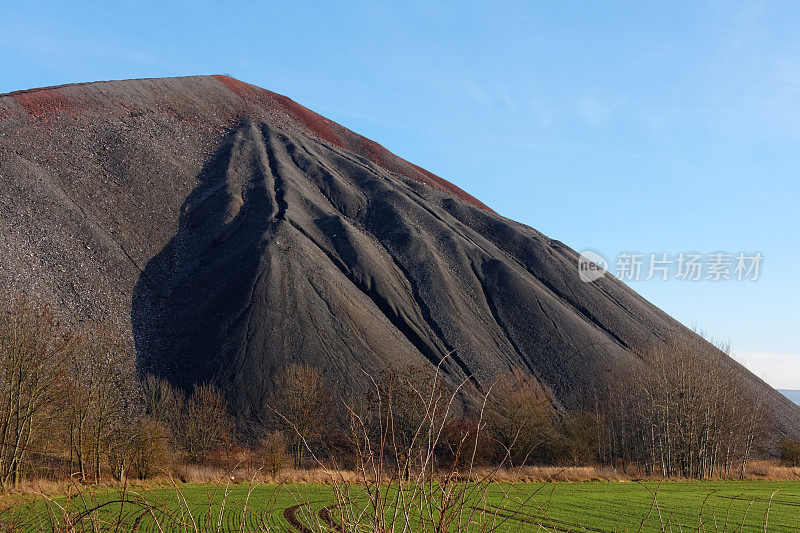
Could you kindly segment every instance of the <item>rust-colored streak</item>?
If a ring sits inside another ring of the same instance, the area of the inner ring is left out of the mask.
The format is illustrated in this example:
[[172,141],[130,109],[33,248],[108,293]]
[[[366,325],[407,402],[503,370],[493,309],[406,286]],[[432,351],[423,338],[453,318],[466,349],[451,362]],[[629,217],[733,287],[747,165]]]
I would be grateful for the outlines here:
[[65,97],[59,88],[54,88],[16,93],[11,96],[29,115],[37,117],[44,117],[50,115],[74,111],[76,106]]
[[392,171],[450,194],[480,208],[490,212],[495,212],[484,204],[452,183],[394,154],[378,143],[362,136],[320,115],[284,96],[240,81],[229,76],[215,75],[214,77],[247,102],[266,108],[267,110],[283,112],[290,117],[305,130],[322,140],[358,155],[387,170]]
[[271,93],[271,95],[286,112],[304,125],[313,133],[318,137],[342,148],[348,149],[348,147],[344,140],[334,131],[333,126],[334,123],[288,98],[276,93]]

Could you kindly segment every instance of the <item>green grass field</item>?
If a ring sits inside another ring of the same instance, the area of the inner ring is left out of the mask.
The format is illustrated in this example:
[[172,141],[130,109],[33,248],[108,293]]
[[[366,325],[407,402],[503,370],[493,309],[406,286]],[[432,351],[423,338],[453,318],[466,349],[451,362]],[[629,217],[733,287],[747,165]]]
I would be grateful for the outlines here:
[[[462,524],[453,523],[449,530],[500,531],[583,531],[600,532],[633,531],[763,531],[768,508],[768,531],[800,531],[800,482],[717,481],[713,482],[611,482],[492,484],[480,494],[474,494],[460,509]],[[333,488],[322,485],[259,486],[252,488],[243,484],[228,486],[187,484],[176,488],[160,487],[128,493],[125,502],[120,504],[120,492],[112,491],[57,498],[50,502],[39,499],[5,512],[0,519],[2,531],[52,531],[55,525],[63,526],[65,513],[83,520],[75,530],[111,529],[110,524],[125,524],[118,530],[157,531],[316,531],[340,530],[342,507],[337,506]],[[368,507],[363,488],[350,488],[349,513],[356,513]],[[429,504],[413,506],[416,510],[411,519],[411,530],[433,530],[432,521],[418,515],[422,507],[429,512]],[[394,530],[401,531],[404,520],[397,520]],[[389,489],[389,499],[397,495],[395,490]],[[393,511],[390,505],[386,515],[391,518]]]

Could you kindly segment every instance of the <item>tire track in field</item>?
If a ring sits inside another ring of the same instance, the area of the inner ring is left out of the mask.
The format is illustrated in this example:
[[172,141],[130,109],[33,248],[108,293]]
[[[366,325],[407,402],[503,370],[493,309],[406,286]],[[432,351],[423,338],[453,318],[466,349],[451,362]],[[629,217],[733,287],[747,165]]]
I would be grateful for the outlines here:
[[310,502],[305,502],[288,507],[283,511],[283,515],[287,522],[299,532],[302,533],[314,533],[311,529],[305,526],[297,517],[296,512],[301,508],[310,505]]
[[320,520],[335,531],[344,531],[343,525],[336,523],[336,522],[331,515],[331,510],[338,508],[343,504],[337,503],[332,505],[326,506],[320,509],[318,513]]

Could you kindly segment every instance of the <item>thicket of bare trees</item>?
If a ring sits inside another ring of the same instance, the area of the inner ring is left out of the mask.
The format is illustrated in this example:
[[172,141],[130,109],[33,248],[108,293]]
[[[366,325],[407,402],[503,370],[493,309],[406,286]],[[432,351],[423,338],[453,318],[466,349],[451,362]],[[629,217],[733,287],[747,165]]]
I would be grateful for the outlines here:
[[779,442],[779,451],[781,460],[786,466],[795,467],[800,467],[800,442],[796,439],[788,437],[782,437]]
[[132,460],[131,451],[137,441],[136,426],[141,410],[138,394],[139,388],[134,366],[130,360],[130,355],[121,344],[111,328],[103,324],[95,324],[72,334],[73,341],[67,355],[67,371],[62,380],[56,383],[64,394],[63,421],[67,432],[70,452],[70,464],[75,463],[75,475],[85,481],[90,475],[93,480],[100,480],[103,460],[107,459],[112,475],[117,479],[123,479]]
[[558,440],[557,425],[557,413],[553,405],[553,395],[533,377],[526,374],[518,368],[501,376],[495,383],[488,397],[486,416],[488,433],[496,444],[496,459],[518,465],[534,462],[541,462],[551,458],[553,444]]
[[1,311],[0,318],[0,370],[2,382],[0,392],[0,489],[18,483],[31,449],[36,448],[37,441],[47,441],[47,428],[51,419],[58,415],[59,383],[63,380],[67,362],[77,343],[59,328],[53,316],[47,312],[38,309],[28,302],[17,300]]
[[[697,478],[743,476],[749,461],[769,443],[769,418],[757,395],[743,382],[734,362],[699,337],[676,338],[643,352],[640,375],[629,368],[616,368],[612,380],[594,397],[589,410],[566,410],[558,404],[553,393],[529,374],[517,369],[501,375],[487,393],[483,406],[459,406],[452,402],[453,387],[439,374],[425,368],[401,368],[373,380],[374,389],[354,398],[343,399],[349,448],[362,468],[370,446],[391,444],[392,455],[384,460],[409,475],[413,464],[421,464],[423,456],[433,453],[426,465],[436,465],[437,461],[458,462],[464,442],[475,442],[470,458],[480,464],[511,467],[529,464],[606,464],[633,474]],[[296,431],[308,427],[313,409],[302,410],[283,408],[290,423],[282,429],[307,438],[292,441],[312,451],[322,432]],[[285,376],[298,372],[299,368],[278,376],[275,390],[315,390],[313,397],[334,398],[332,391],[323,392],[324,382],[309,368],[302,369],[316,377],[313,387],[289,386]],[[418,433],[422,428],[439,428],[435,436]]]
[[[17,299],[0,308],[0,489],[4,490],[26,476],[70,476],[84,482],[152,476],[181,463],[223,464],[249,457],[274,476],[285,467],[317,466],[322,459],[335,468],[352,468],[378,477],[389,471],[407,481],[421,468],[494,466],[607,464],[638,473],[666,476],[703,477],[740,475],[767,436],[766,413],[752,392],[745,389],[730,363],[699,339],[676,340],[642,352],[641,375],[628,368],[614,369],[615,380],[598,391],[585,411],[563,409],[550,389],[525,372],[513,369],[499,376],[479,405],[463,404],[457,391],[465,384],[450,383],[436,367],[401,367],[380,376],[365,376],[369,386],[362,390],[341,391],[327,383],[322,370],[305,365],[290,365],[277,371],[267,408],[274,414],[245,436],[239,434],[220,391],[206,383],[184,392],[159,377],[138,375],[134,356],[105,324],[85,324],[78,328],[64,327],[45,308]],[[786,463],[800,463],[797,441],[784,440],[780,449]]]
[[22,298],[0,304],[0,491],[15,485],[26,475],[33,477],[69,476],[84,482],[100,482],[105,475],[121,481],[129,476],[146,477],[168,467],[172,458],[205,459],[230,445],[232,435],[232,423],[221,394],[211,385],[199,385],[188,397],[162,380],[149,376],[143,382],[137,373],[134,354],[121,344],[114,330],[106,324],[87,324],[70,328],[61,323],[44,307]]
[[274,387],[269,407],[274,414],[277,426],[283,428],[290,444],[290,451],[295,469],[301,467],[307,443],[319,441],[332,420],[333,399],[331,392],[325,385],[319,369],[307,365],[291,364],[278,371],[274,378]]
[[645,473],[667,476],[700,477],[743,474],[756,444],[763,442],[768,432],[766,413],[757,396],[745,387],[735,374],[731,361],[727,361],[698,337],[673,341],[642,353],[648,370],[640,375],[625,374],[631,369],[616,369],[616,381],[610,384],[601,400],[604,455],[611,463],[625,469],[628,464],[644,468]]

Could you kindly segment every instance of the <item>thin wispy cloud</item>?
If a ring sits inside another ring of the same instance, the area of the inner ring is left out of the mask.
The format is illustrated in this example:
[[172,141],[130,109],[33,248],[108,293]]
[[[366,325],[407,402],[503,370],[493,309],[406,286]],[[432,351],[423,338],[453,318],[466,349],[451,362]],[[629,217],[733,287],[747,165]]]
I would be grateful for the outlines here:
[[509,88],[503,85],[486,85],[467,80],[463,80],[461,84],[465,95],[484,106],[490,108],[510,110],[517,110],[519,106],[516,99]]
[[599,125],[609,120],[612,115],[623,105],[624,100],[620,99],[612,100],[605,100],[590,96],[578,98],[576,101],[576,109],[577,113],[593,126]]
[[475,83],[468,81],[462,81],[461,84],[464,94],[479,103],[488,107],[492,106],[492,99],[484,88]]

